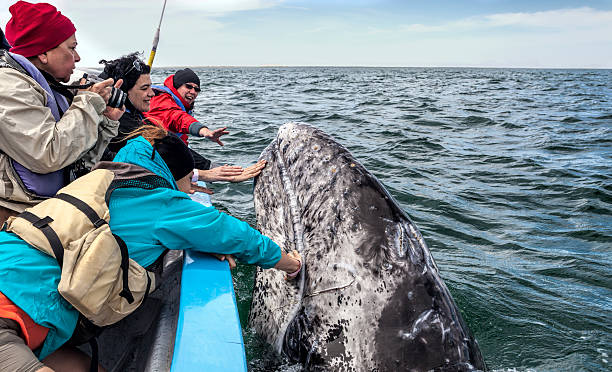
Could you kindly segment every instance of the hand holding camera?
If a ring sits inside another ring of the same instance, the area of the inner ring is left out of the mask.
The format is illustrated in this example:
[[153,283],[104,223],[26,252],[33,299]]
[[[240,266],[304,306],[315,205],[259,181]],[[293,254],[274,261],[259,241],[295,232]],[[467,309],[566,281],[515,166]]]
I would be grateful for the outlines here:
[[124,104],[128,95],[119,89],[123,82],[120,78],[115,84],[112,78],[103,79],[97,76],[85,73],[82,78],[80,88],[84,88],[89,91],[99,94],[105,101],[108,107],[121,108]]
[[[106,79],[105,82],[109,80],[111,81],[110,92],[110,96],[108,100],[106,109],[103,113],[106,117],[112,120],[118,121],[125,112],[126,109],[124,104],[127,97],[126,93],[119,89],[123,83],[123,79],[120,79],[112,86],[113,79]],[[105,91],[110,88],[107,86],[105,86]],[[97,84],[103,84],[103,82]],[[91,87],[94,88],[95,85]]]
[[125,111],[125,107],[124,104],[127,97],[127,94],[120,90],[123,80],[119,79],[115,84],[113,79],[109,78],[104,80],[94,75],[84,74],[81,82],[86,89],[87,90],[99,94],[106,102],[107,106],[103,114],[111,120],[119,120]]

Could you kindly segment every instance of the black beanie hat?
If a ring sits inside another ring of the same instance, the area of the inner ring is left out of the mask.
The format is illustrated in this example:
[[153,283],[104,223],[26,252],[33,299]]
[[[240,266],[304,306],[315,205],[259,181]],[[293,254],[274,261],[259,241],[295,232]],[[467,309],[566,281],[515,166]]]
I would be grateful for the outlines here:
[[198,88],[200,85],[200,80],[198,76],[189,68],[185,68],[176,72],[174,76],[173,83],[174,88],[177,89],[181,86],[186,83],[192,83],[197,84]]
[[[179,180],[189,174],[194,168],[194,160],[190,150],[179,137],[173,134],[170,134],[165,137],[155,141],[153,147],[158,152],[169,168],[175,180]],[[152,160],[154,157],[155,151],[153,151]]]

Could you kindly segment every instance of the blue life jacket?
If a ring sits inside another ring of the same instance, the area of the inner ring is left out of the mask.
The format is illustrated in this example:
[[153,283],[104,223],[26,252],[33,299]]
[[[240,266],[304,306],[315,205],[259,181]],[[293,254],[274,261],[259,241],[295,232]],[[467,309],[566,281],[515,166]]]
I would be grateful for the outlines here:
[[187,111],[184,105],[180,99],[180,98],[175,95],[170,88],[169,88],[164,85],[153,85],[152,88],[154,90],[162,91],[171,95],[171,96],[177,104],[182,110],[186,112],[190,115],[192,115],[192,110]]
[[[169,88],[164,85],[153,85],[152,88],[154,90],[162,91],[171,95],[171,96],[177,104],[182,110],[186,112],[190,115],[192,115],[192,110],[187,111],[185,107],[179,97],[176,96]],[[170,131],[169,132],[175,135],[180,138],[181,138],[181,133],[178,133]]]

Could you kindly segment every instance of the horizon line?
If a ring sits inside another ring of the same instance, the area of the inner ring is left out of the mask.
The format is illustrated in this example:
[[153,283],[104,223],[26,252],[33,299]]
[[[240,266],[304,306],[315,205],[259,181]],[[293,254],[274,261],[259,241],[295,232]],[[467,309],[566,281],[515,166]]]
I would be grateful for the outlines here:
[[[265,65],[171,65],[153,66],[154,69],[161,68],[246,68],[416,68],[420,69],[431,68],[445,68],[468,69],[525,69],[558,70],[612,70],[612,66],[608,67],[529,67],[491,66],[415,66],[393,65],[273,65],[267,64]],[[91,68],[93,69],[101,67],[84,66],[83,68]]]

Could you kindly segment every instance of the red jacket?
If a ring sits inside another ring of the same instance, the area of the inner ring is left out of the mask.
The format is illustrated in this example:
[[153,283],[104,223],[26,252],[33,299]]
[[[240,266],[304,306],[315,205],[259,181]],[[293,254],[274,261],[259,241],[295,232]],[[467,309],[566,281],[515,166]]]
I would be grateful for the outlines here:
[[[169,93],[160,93],[151,99],[150,104],[150,110],[144,113],[145,117],[152,120],[154,123],[158,123],[168,130],[173,132],[182,134],[181,138],[187,145],[190,124],[199,121],[189,114],[180,107]],[[173,92],[175,96],[179,98],[185,108],[190,111],[191,106],[181,97],[173,85],[173,81],[174,75],[170,75],[164,82],[164,86],[168,88]]]

